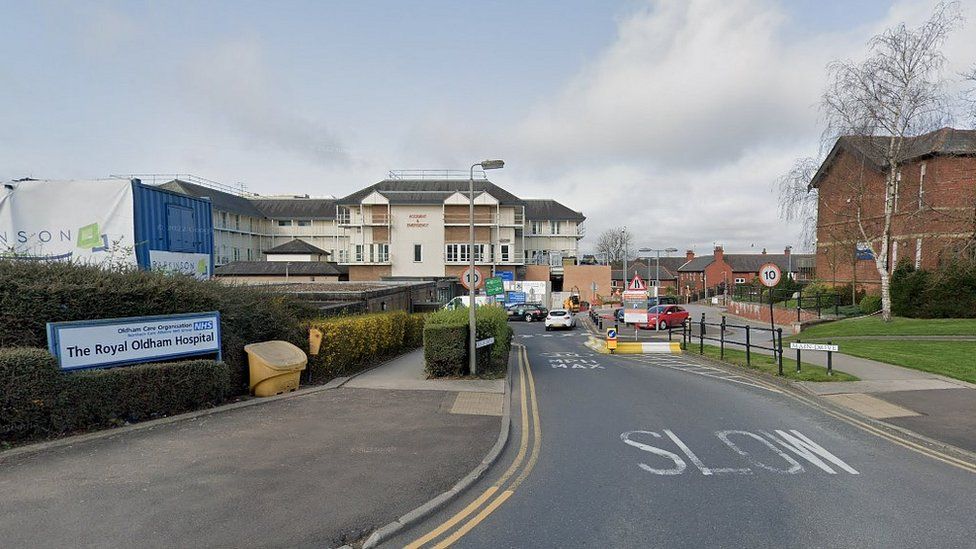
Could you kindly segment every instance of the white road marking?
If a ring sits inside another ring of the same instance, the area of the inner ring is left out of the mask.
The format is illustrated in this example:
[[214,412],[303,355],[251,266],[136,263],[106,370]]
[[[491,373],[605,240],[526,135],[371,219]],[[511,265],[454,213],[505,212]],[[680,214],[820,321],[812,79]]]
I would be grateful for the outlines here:
[[[833,475],[838,473],[825,461],[853,475],[859,475],[858,471],[827,450],[798,431],[775,430],[776,435],[764,431],[752,432],[744,430],[731,429],[715,431],[714,435],[732,451],[730,455],[744,459],[757,470],[790,475],[809,472],[802,464],[785,450],[792,452],[824,472]],[[628,445],[669,460],[675,465],[669,468],[652,467],[646,463],[638,462],[638,467],[646,472],[663,476],[676,476],[685,473],[688,469],[686,461],[680,454],[633,439],[637,435],[647,435],[660,439],[665,438],[656,432],[644,430],[632,430],[620,434],[621,441]],[[752,475],[755,470],[751,467],[710,467],[679,437],[670,429],[663,429],[663,433],[698,470],[704,477],[725,474]],[[765,449],[785,462],[787,467],[775,466],[761,460],[755,455],[743,449],[740,445],[751,440],[761,444]],[[741,442],[732,441],[733,436]]]
[[620,355],[620,358],[655,366],[661,366],[677,370],[749,386],[766,390],[771,392],[780,393],[777,389],[751,382],[748,378],[743,378],[737,375],[720,369],[663,356],[639,355]]

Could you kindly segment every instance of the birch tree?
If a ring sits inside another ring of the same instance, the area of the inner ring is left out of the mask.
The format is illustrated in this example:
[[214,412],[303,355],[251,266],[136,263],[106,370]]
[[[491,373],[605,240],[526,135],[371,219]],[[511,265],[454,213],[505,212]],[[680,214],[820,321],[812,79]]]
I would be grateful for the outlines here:
[[[948,119],[949,102],[942,70],[946,61],[941,49],[959,16],[957,3],[938,4],[929,20],[917,28],[910,28],[903,23],[886,30],[868,41],[868,56],[862,61],[835,61],[828,65],[828,83],[821,99],[820,108],[825,125],[823,136],[825,144],[833,145],[841,138],[855,139],[858,146],[869,156],[880,161],[883,176],[880,188],[864,169],[852,169],[842,176],[847,184],[844,190],[848,195],[837,213],[847,217],[864,245],[870,249],[880,280],[883,319],[890,322],[891,312],[889,257],[900,170],[911,155],[910,145],[915,137],[942,127]],[[795,215],[809,215],[809,202],[798,198],[803,176],[812,176],[808,169],[809,159],[803,159],[781,182],[781,204]]]

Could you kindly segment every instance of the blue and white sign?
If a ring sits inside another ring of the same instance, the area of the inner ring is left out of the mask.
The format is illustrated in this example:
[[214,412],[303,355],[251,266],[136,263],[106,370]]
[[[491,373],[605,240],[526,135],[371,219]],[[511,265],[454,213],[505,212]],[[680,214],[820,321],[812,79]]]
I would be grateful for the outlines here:
[[859,242],[856,244],[856,248],[855,252],[857,260],[874,260],[874,255],[868,242]]
[[504,281],[508,281],[509,282],[514,281],[514,272],[510,271],[499,271],[495,274],[499,277]]
[[218,311],[211,312],[82,321],[47,323],[47,330],[49,350],[57,359],[62,370],[71,370],[108,367],[150,362],[204,354],[215,354],[221,359],[220,315]]
[[526,303],[526,296],[525,292],[508,292],[508,303]]

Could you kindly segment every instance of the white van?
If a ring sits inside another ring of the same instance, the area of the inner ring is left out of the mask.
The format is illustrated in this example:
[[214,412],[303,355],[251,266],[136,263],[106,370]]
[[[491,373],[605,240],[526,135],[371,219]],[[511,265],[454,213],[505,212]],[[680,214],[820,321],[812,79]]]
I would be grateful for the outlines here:
[[[467,308],[469,303],[469,296],[466,295],[455,297],[445,304],[443,308],[450,310],[461,308]],[[482,306],[492,303],[489,300],[488,296],[480,295],[476,295],[475,300],[476,306]]]

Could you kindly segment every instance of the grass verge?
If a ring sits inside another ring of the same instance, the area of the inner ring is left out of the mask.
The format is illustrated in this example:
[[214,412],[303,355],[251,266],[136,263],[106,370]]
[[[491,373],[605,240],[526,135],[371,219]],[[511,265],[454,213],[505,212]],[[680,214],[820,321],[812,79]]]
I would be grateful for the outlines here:
[[932,336],[957,335],[971,335],[976,334],[976,319],[922,319],[895,317],[888,323],[883,322],[879,316],[871,316],[843,320],[816,325],[810,327],[791,339],[798,337],[804,341],[837,337],[876,336],[913,336],[917,335]]
[[935,341],[861,340],[853,339],[838,342],[843,353],[850,355],[946,376],[976,384],[976,342],[968,341]]
[[[801,361],[801,371],[796,373],[796,363],[784,356],[784,377],[790,379],[798,381],[828,382],[851,381],[856,381],[860,378],[834,369],[832,375],[827,375],[826,368]],[[778,368],[777,363],[773,356],[752,352],[750,358],[750,364],[747,365],[746,352],[733,349],[726,348],[723,361],[742,367],[763,372],[772,375],[777,375]],[[720,347],[705,344],[704,349],[704,355],[710,358],[719,359],[720,355]],[[698,346],[693,346],[687,351],[691,353],[698,353]]]

